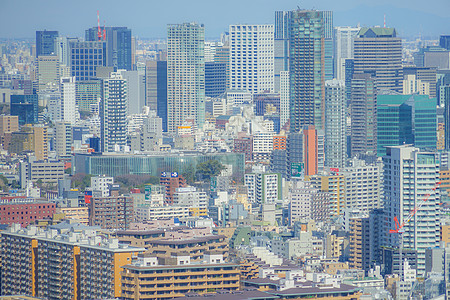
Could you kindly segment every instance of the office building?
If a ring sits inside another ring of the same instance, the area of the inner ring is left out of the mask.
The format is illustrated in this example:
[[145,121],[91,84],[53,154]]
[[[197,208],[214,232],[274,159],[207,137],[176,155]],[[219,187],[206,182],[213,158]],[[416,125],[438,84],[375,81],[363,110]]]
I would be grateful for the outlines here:
[[298,10],[291,13],[289,43],[290,45],[289,64],[290,84],[290,128],[291,132],[297,132],[305,125],[314,125],[318,129],[324,129],[324,97],[325,71],[324,58],[325,54],[324,39],[324,23],[323,12],[315,11]]
[[360,269],[367,271],[371,268],[370,251],[370,221],[368,217],[356,217],[354,218],[350,218],[350,247],[349,268]]
[[86,29],[85,34],[85,40],[93,42],[103,40],[106,44],[106,62],[105,66],[116,67],[117,69],[121,69],[129,71],[133,71],[134,62],[132,58],[132,34],[131,30],[126,27],[105,27],[101,30],[105,30],[106,39],[98,39],[98,28],[96,27]]
[[11,139],[12,133],[18,131],[19,129],[19,121],[18,116],[13,116],[7,115],[5,116],[0,116],[0,135],[1,143],[4,149],[8,150]]
[[60,65],[59,58],[55,55],[42,55],[37,58],[37,66],[36,73],[37,71],[38,91],[42,92],[46,89],[54,90],[58,88],[60,77],[61,72],[60,71]]
[[92,112],[92,106],[98,106],[99,102],[102,97],[101,90],[102,92],[102,81],[99,79],[91,79],[93,80],[80,81],[76,81],[76,102],[79,111],[84,112]]
[[335,78],[339,80],[345,80],[345,63],[347,59],[354,59],[354,42],[355,38],[360,30],[360,27],[348,27],[350,26],[341,27],[339,26],[334,28],[334,44]]
[[[329,194],[320,190],[315,188],[308,182],[298,181],[296,187],[290,190],[289,218],[289,222],[290,226],[294,226],[295,222],[301,221],[305,222],[311,220],[319,221],[320,219],[321,211],[325,212],[324,216],[326,216],[328,212],[328,208]],[[325,203],[325,205],[317,205],[320,203]]]
[[27,181],[31,181],[35,182],[40,181],[45,184],[57,184],[58,180],[63,179],[65,174],[64,169],[64,162],[60,161],[50,160],[34,160],[36,161],[24,162],[20,163],[20,171],[19,178],[22,189],[26,187]]
[[205,62],[205,97],[218,97],[225,93],[227,85],[227,63],[211,62]]
[[289,37],[290,15],[290,11],[275,11],[274,39],[274,92],[278,92],[282,90],[281,86],[282,86],[281,82],[282,78],[281,72],[285,72],[289,71]]
[[175,132],[177,127],[183,125],[188,119],[199,128],[203,126],[205,119],[205,80],[204,57],[204,25],[200,25],[195,23],[184,23],[168,25],[168,51],[167,74],[167,94],[168,132]]
[[29,125],[25,125],[27,126],[22,126],[20,131],[13,132],[11,136],[11,141],[9,149],[9,153],[16,153],[18,154],[26,151],[33,152],[37,160],[46,160],[48,157],[48,140],[47,127],[42,126],[38,125],[33,126]]
[[[385,244],[394,247],[399,247],[399,235],[395,233],[389,233],[388,229],[395,229],[394,216],[401,225],[410,213],[420,204],[420,208],[416,212],[413,218],[403,226],[403,248],[417,250],[417,276],[425,276],[425,249],[439,246],[440,234],[439,207],[439,191],[435,189],[439,180],[439,159],[436,153],[419,151],[416,147],[404,146],[387,147],[387,154],[383,157],[384,169],[384,209],[386,214],[385,233],[386,237]],[[421,202],[426,198],[427,202]]]
[[[418,84],[416,84],[416,88],[413,93],[425,94],[432,98],[437,98],[437,83],[436,85],[437,77],[437,72],[436,68],[432,67],[403,67],[403,72],[404,80],[408,80],[408,76],[412,76]],[[421,86],[426,86],[426,88],[418,88]],[[428,90],[428,93],[425,93],[424,90]],[[405,86],[403,89],[405,95]]]
[[350,108],[351,122],[351,156],[353,157],[357,155],[376,155],[377,147],[377,114],[376,110],[377,106],[376,85],[375,79],[369,74],[355,74],[351,82],[351,104]]
[[344,81],[332,80],[330,81],[326,81],[325,86],[325,118],[327,121],[325,124],[325,166],[335,168],[342,168],[345,166],[347,155],[346,131],[347,123],[347,114]]
[[440,47],[445,49],[450,50],[450,36],[448,35],[442,35],[440,36],[439,45]]
[[3,197],[0,201],[0,224],[5,224],[10,225],[15,224],[19,224],[23,227],[27,227],[28,225],[33,224],[38,220],[46,218],[51,218],[55,212],[56,208],[56,204],[42,201],[36,201],[35,199],[23,197]]
[[63,77],[60,81],[61,103],[61,120],[66,121],[64,122],[69,122],[73,127],[76,123],[79,118],[78,107],[76,103],[76,86],[75,77]]
[[322,11],[323,17],[324,50],[325,80],[331,80],[335,78],[334,71],[334,34],[333,15],[333,11]]
[[55,54],[59,59],[60,66],[69,66],[71,58],[69,54],[69,42],[72,41],[78,41],[78,38],[72,38],[59,36],[55,38]]
[[31,94],[29,95],[11,95],[10,112],[11,116],[18,116],[19,121],[19,125],[34,124],[38,122],[38,94]]
[[72,127],[70,122],[56,122],[55,127],[55,146],[56,154],[60,157],[66,157],[71,156],[72,150]]
[[113,152],[120,149],[120,147],[126,146],[126,134],[127,112],[127,81],[117,72],[113,72],[109,78],[103,80],[102,91],[102,100],[100,104],[101,132],[101,146],[102,152]]
[[280,94],[280,127],[282,128],[287,125],[290,115],[290,97],[289,76],[289,71],[281,71],[280,74],[280,90],[279,88]]
[[157,114],[162,120],[163,128],[164,132],[167,132],[167,65],[167,61],[147,61],[146,64],[146,104],[151,110],[155,110]]
[[208,201],[206,193],[203,191],[199,191],[194,187],[181,187],[176,189],[175,193],[173,193],[173,204],[176,206],[184,206],[189,208],[189,211],[192,216],[208,216]]
[[423,150],[431,151],[436,149],[437,134],[436,133],[436,103],[435,99],[431,99],[426,95],[417,95],[379,94],[377,98],[377,156],[384,156],[386,153],[386,146],[395,146],[409,144]]
[[377,83],[377,91],[384,89],[392,90],[401,93],[402,91],[402,43],[401,38],[397,37],[397,31],[393,28],[386,28],[377,27],[373,28],[362,28],[358,34],[354,41],[354,73],[370,73]]
[[118,70],[124,80],[126,80],[127,86],[127,101],[126,99],[127,107],[127,115],[129,116],[134,114],[138,114],[142,113],[142,110],[145,105],[145,71],[130,71]]
[[274,90],[274,25],[230,25],[229,31],[230,33],[230,89],[235,90],[241,90],[250,92],[254,94]]
[[[133,265],[128,265],[124,267],[123,278],[123,283],[130,282],[131,287],[127,284],[122,284],[122,298],[128,300],[139,298],[140,299],[170,299],[176,297],[182,297],[189,293],[197,293],[202,294],[207,292],[225,289],[230,290],[238,290],[240,286],[240,266],[238,265],[225,262],[222,256],[211,252],[205,257],[205,261],[201,263],[193,263],[187,254],[180,254],[163,260],[147,254],[139,256],[137,263]],[[168,280],[170,284],[164,283]]]
[[71,76],[75,77],[77,81],[81,81],[90,80],[96,76],[96,71],[97,67],[102,66],[106,66],[106,43],[101,41],[88,41],[71,40],[69,43],[68,51],[70,59],[69,67],[70,67]]
[[55,47],[55,40],[58,36],[58,31],[49,31],[46,30],[42,31],[36,31],[36,58],[37,58],[42,55],[54,55],[56,54]]

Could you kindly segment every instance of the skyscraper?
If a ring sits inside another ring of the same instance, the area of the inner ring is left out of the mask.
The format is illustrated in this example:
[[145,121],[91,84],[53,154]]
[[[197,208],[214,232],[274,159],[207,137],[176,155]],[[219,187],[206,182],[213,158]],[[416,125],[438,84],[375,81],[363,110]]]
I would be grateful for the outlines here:
[[319,11],[296,10],[291,12],[289,43],[290,43],[289,65],[290,83],[290,131],[297,132],[305,125],[314,125],[318,129],[322,129],[324,120],[324,92],[325,70],[324,60],[325,58],[323,13]]
[[96,76],[96,68],[99,66],[106,66],[106,43],[101,41],[80,41],[74,40],[69,42],[69,49],[68,51],[70,59],[70,64],[71,76],[75,76],[77,81],[89,80]]
[[351,156],[360,155],[368,155],[372,156],[376,155],[377,145],[377,124],[376,103],[377,105],[376,83],[370,74],[355,74],[351,83],[351,102],[350,106],[351,112]]
[[55,40],[58,36],[58,31],[49,31],[45,30],[43,31],[36,31],[36,57],[38,57],[42,55],[56,55],[55,46]]
[[324,33],[324,53],[325,75],[325,80],[331,80],[335,78],[334,73],[334,40],[333,11],[323,11]]
[[360,30],[360,27],[351,27],[347,26],[345,27],[335,27],[334,38],[334,57],[335,65],[334,70],[335,78],[339,80],[345,80],[345,61],[348,59],[353,59],[354,55],[354,40]]
[[55,127],[56,138],[55,141],[55,147],[56,153],[59,157],[63,157],[70,156],[72,152],[71,148],[72,144],[72,127],[70,123],[68,122],[56,122]]
[[42,91],[48,88],[52,89],[56,89],[59,83],[60,75],[60,65],[58,57],[53,55],[40,55],[37,59],[37,68],[38,90]]
[[346,142],[346,118],[347,120],[346,108],[345,87],[343,81],[333,80],[325,82],[325,119],[327,120],[325,123],[325,166],[336,168],[344,168],[347,156],[346,151],[347,147]]
[[433,189],[439,180],[439,161],[438,154],[429,152],[422,152],[418,149],[410,146],[402,146],[397,146],[387,147],[386,154],[383,158],[384,168],[384,202],[385,218],[386,222],[384,231],[386,236],[385,245],[392,247],[399,247],[399,236],[395,233],[389,233],[389,229],[394,229],[394,222],[393,218],[397,217],[400,224],[404,222],[406,218],[426,196],[428,201],[422,203],[421,209],[417,210],[411,221],[404,224],[403,243],[403,249],[413,249],[417,251],[417,276],[425,276],[425,249],[439,246],[440,234],[439,209],[439,191]]
[[401,93],[402,91],[402,43],[401,38],[397,37],[397,31],[393,28],[362,28],[355,39],[354,46],[354,73],[369,73],[376,79],[377,85],[377,90],[388,89]]
[[290,15],[290,11],[276,11],[275,14],[274,39],[274,91],[276,92],[280,91],[281,85],[281,72],[289,70],[289,37]]
[[167,94],[168,132],[176,132],[177,127],[181,125],[188,120],[192,120],[194,124],[200,127],[204,124],[205,118],[205,78],[204,55],[204,25],[200,25],[195,23],[185,23],[181,24],[174,24],[168,25],[168,45]]
[[162,120],[163,131],[167,132],[167,65],[167,61],[146,61],[146,105],[152,110],[156,110],[157,114]]
[[[105,27],[104,29],[106,33],[106,62],[105,66],[110,66],[117,67],[117,69],[124,69],[129,71],[133,70],[132,51],[132,34],[131,30],[126,27]],[[86,29],[85,34],[85,41],[98,41],[98,28],[96,27]]]
[[243,90],[248,91],[254,94],[266,91],[273,91],[274,87],[274,29],[273,25],[230,25],[230,89],[235,90]]
[[101,144],[102,152],[114,152],[116,148],[126,146],[127,103],[126,104],[127,96],[127,84],[125,79],[123,79],[120,73],[114,72],[110,74],[110,78],[103,79],[102,94],[102,98],[100,106],[101,128]]
[[78,107],[76,104],[76,86],[75,77],[63,77],[60,81],[61,103],[61,119],[66,122],[68,122],[73,126],[79,118]]
[[386,154],[386,146],[394,146],[406,144],[410,144],[422,150],[432,150],[436,149],[436,103],[435,99],[431,99],[426,95],[400,95],[391,93],[378,94],[377,99],[377,155],[382,156]]

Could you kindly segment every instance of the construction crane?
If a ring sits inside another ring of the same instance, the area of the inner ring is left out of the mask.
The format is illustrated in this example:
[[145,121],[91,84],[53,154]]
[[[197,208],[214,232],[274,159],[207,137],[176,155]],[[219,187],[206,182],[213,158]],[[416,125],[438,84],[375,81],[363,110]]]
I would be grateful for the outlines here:
[[[389,232],[392,233],[397,233],[399,236],[399,266],[400,267],[399,274],[400,272],[399,277],[400,281],[402,281],[403,271],[402,250],[403,246],[403,233],[405,233],[405,231],[404,227],[415,215],[427,201],[431,195],[431,193],[425,194],[425,198],[420,201],[404,220],[401,224],[400,224],[397,216],[394,217],[395,229],[390,229]],[[442,182],[437,182],[431,190],[433,192],[438,188],[441,183]]]

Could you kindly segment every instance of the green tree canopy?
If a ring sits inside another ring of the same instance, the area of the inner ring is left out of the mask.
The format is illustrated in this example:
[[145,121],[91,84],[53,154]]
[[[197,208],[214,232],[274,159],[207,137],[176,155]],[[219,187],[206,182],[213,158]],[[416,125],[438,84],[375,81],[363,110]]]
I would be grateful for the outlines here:
[[220,163],[219,161],[215,160],[209,160],[204,162],[197,165],[196,176],[198,178],[201,180],[209,180],[214,176],[218,176],[221,172],[221,171],[225,169],[225,166]]

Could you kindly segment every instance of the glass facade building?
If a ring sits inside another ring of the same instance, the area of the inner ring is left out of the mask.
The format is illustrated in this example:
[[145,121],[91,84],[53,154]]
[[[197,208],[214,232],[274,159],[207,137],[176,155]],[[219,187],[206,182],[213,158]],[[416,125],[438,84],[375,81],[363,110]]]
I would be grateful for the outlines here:
[[432,150],[436,149],[436,102],[434,98],[430,98],[426,95],[395,95],[383,94],[377,96],[377,155],[380,156],[386,155],[386,146],[394,146],[410,144],[422,150]]
[[80,154],[76,153],[74,157],[75,173],[83,173],[98,176],[104,174],[108,176],[117,176],[129,174],[138,175],[143,175],[160,176],[161,172],[177,172],[181,174],[186,170],[190,170],[195,169],[198,164],[210,160],[216,160],[225,165],[231,165],[233,176],[243,176],[245,162],[243,153],[209,153],[207,154],[199,152],[177,152],[171,153],[151,155],[112,154],[102,155]]
[[45,31],[36,31],[36,57],[38,57],[42,55],[56,55],[55,46],[55,40],[58,36],[58,31],[49,31],[43,30]]

